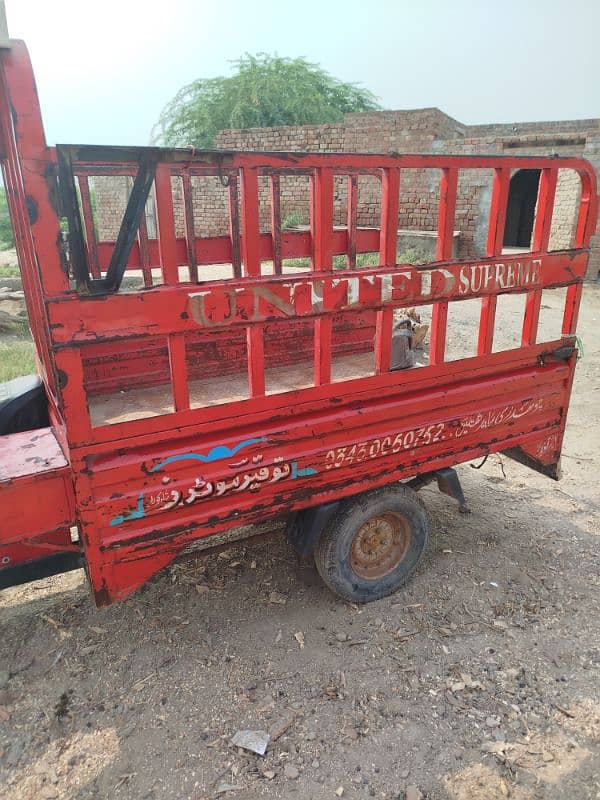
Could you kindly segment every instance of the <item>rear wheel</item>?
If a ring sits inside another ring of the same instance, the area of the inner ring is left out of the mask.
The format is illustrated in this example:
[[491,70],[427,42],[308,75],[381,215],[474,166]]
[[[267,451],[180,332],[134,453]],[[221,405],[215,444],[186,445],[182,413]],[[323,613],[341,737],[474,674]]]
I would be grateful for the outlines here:
[[322,579],[332,591],[348,600],[364,603],[383,598],[395,592],[410,576],[419,562],[427,543],[429,532],[429,522],[424,505],[413,490],[401,483],[364,493],[346,502],[324,530],[315,549],[315,562]]

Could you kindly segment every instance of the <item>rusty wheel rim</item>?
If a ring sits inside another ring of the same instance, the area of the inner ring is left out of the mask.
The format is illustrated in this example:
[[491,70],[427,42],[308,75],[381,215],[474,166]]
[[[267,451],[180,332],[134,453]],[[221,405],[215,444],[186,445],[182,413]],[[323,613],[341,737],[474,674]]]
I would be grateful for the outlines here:
[[369,580],[375,580],[383,577],[393,571],[404,558],[409,547],[411,538],[410,527],[406,520],[402,515],[392,512],[375,515],[362,525],[353,537],[350,554],[350,560],[353,571],[361,578]]

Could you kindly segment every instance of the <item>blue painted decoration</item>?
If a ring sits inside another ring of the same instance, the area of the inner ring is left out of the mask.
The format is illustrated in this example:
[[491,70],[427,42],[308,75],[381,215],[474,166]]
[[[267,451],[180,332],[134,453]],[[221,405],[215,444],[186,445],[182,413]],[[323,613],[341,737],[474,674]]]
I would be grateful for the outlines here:
[[152,468],[149,472],[154,473],[172,463],[187,460],[196,460],[204,463],[208,463],[227,458],[231,458],[241,450],[253,444],[269,441],[264,437],[260,438],[255,438],[244,440],[231,448],[223,445],[218,445],[212,448],[207,455],[193,453],[177,455],[169,457]]
[[[201,461],[207,463],[232,457],[241,450],[251,445],[268,441],[265,437],[244,440],[231,448],[223,445],[214,446],[207,454],[192,453],[168,457],[150,470],[151,473],[156,473],[171,463],[189,460]],[[143,518],[147,515],[144,506],[144,493],[142,492],[138,497],[136,508],[116,516],[111,520],[110,525],[115,526],[130,521]],[[290,469],[288,473],[291,480],[311,476],[317,474],[317,470],[311,467],[298,468],[297,461],[288,462]]]
[[140,493],[136,509],[114,517],[110,523],[111,526],[115,526],[131,520],[145,518],[144,501],[143,493]]

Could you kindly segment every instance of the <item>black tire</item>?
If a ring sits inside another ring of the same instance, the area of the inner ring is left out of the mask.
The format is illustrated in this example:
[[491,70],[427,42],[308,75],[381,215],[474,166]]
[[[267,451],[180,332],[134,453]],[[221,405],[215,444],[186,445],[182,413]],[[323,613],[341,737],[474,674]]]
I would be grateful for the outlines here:
[[416,569],[427,544],[429,533],[429,521],[425,507],[415,491],[401,484],[394,484],[361,494],[346,501],[325,528],[315,549],[315,561],[317,569],[326,585],[335,593],[347,600],[364,603],[380,599],[397,591]]

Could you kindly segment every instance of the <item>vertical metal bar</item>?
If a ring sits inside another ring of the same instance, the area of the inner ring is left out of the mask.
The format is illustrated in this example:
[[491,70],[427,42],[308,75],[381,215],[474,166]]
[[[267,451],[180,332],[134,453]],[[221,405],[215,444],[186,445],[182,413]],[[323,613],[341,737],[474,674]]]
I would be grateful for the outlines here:
[[188,260],[190,281],[198,283],[198,267],[196,253],[196,240],[193,195],[190,175],[189,170],[184,168],[182,171],[182,180],[184,204],[185,229],[186,233],[187,256]]
[[98,261],[96,235],[93,211],[91,200],[89,185],[89,176],[79,175],[78,179],[83,215],[89,268],[93,278],[97,279],[101,277],[101,273]]
[[247,328],[248,372],[249,387],[251,398],[265,396],[264,346],[264,326],[261,324],[255,324]]
[[136,239],[140,221],[145,212],[148,195],[154,179],[156,170],[156,155],[151,151],[143,151],[139,159],[138,170],[132,185],[124,214],[106,273],[105,288],[108,292],[118,291],[124,275],[133,245]]
[[[257,171],[249,167],[242,167],[241,175],[242,237],[241,241],[242,257],[245,276],[260,277],[261,267],[259,245],[260,230],[259,225],[259,200]],[[265,396],[264,356],[263,325],[255,324],[247,327],[248,369],[248,374],[250,393],[250,397]]]
[[186,410],[190,408],[189,399],[188,373],[186,356],[185,333],[169,334],[168,342],[170,374],[174,407],[175,412]]
[[[56,165],[56,156],[46,144],[38,97],[33,72],[25,44],[19,41],[12,41],[10,49],[2,50],[2,68],[0,72],[0,127],[4,162],[11,171],[14,194],[8,198],[13,220],[23,214],[24,230],[19,242],[21,271],[30,271],[34,291],[39,294],[42,286],[46,298],[69,291],[69,277],[63,269],[59,249],[56,245],[60,232],[59,219],[48,188],[48,168]],[[26,197],[36,198],[35,220],[31,221],[26,213],[25,202]],[[43,267],[40,271],[36,265],[36,257]]]
[[[400,170],[396,168],[383,170],[382,179],[381,222],[380,237],[380,264],[388,266],[396,264],[397,260],[397,238],[400,184]],[[394,313],[392,308],[387,308],[377,312],[377,319],[375,343],[375,367],[376,375],[390,371]]]
[[[599,199],[589,174],[580,171],[581,187],[581,196],[575,236],[574,247],[579,248],[586,247],[592,234],[595,230]],[[565,307],[563,318],[562,331],[563,335],[575,334],[576,329],[582,292],[582,284],[574,284],[567,287]]]
[[[488,233],[486,247],[486,255],[490,257],[499,256],[502,252],[510,178],[510,169],[503,167],[494,169],[494,175],[488,227]],[[482,299],[481,308],[477,351],[478,355],[490,354],[492,350],[497,300],[497,295],[491,295]]]
[[[75,279],[77,290],[86,293],[90,290],[90,273],[87,260],[87,253],[74,172],[72,147],[64,146],[57,146],[56,151],[58,167],[58,186],[60,194],[60,202],[61,214],[66,217],[69,234],[69,270]],[[111,272],[111,269],[119,243],[119,235],[113,249],[109,266],[107,270],[107,279]],[[122,224],[119,233],[123,230]]]
[[229,221],[233,277],[238,279],[242,277],[241,258],[240,225],[240,221],[238,199],[238,182],[237,175],[231,174],[229,177]]
[[59,374],[68,375],[68,380],[64,381],[60,389],[62,399],[61,410],[67,424],[68,443],[72,446],[90,441],[92,437],[92,428],[89,409],[82,356],[83,348],[69,348],[55,352],[54,357],[56,368]]
[[347,179],[347,210],[348,264],[350,269],[356,268],[356,248],[357,226],[358,196],[358,175],[349,175]]
[[[317,168],[311,180],[311,217],[313,248],[313,269],[317,272],[330,272],[332,268],[333,199],[333,174],[331,168]],[[332,319],[332,315],[315,319],[315,333],[314,382],[315,386],[327,384],[331,381]]]
[[596,182],[589,173],[582,171],[578,173],[581,181],[581,195],[575,236],[574,247],[579,248],[586,247],[589,243],[590,238],[596,229],[598,213],[598,205],[600,201],[600,196],[596,194]]
[[145,288],[149,288],[153,285],[150,262],[147,224],[145,210],[140,220],[138,231],[138,241],[140,256],[140,265],[142,270]]
[[241,171],[242,236],[241,241],[242,258],[245,276],[260,276],[261,268],[259,250],[259,206],[258,177],[255,168],[243,167]]
[[[175,285],[179,283],[179,276],[171,175],[168,165],[158,165],[156,173],[156,193],[159,246],[164,282],[169,285]],[[188,375],[184,334],[170,334],[168,338],[170,373],[174,406],[175,411],[179,411],[189,409],[189,398]]]
[[271,226],[272,244],[274,273],[278,275],[282,275],[281,236],[281,213],[280,190],[280,176],[277,174],[272,174],[270,180],[271,219]]
[[[457,188],[458,172],[457,168],[443,168],[440,184],[440,200],[438,214],[438,234],[436,250],[436,260],[448,260],[452,258],[453,238]],[[430,353],[430,364],[440,364],[444,362],[446,339],[446,331],[448,311],[448,301],[434,303],[432,314],[432,323]]]
[[[538,252],[548,250],[557,180],[558,170],[553,168],[545,168],[541,172],[535,221],[532,239],[532,252]],[[527,293],[522,333],[522,346],[532,345],[536,343],[542,295],[542,289],[536,289]]]
[[566,294],[565,307],[562,325],[562,335],[574,335],[576,331],[583,286],[583,283],[575,283],[568,286]]
[[177,285],[179,281],[177,250],[175,231],[171,177],[169,166],[165,163],[157,166],[155,179],[159,249],[164,283],[168,285]]

